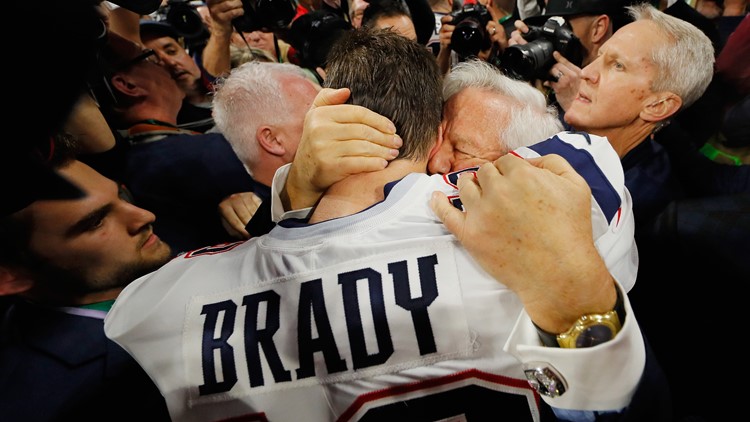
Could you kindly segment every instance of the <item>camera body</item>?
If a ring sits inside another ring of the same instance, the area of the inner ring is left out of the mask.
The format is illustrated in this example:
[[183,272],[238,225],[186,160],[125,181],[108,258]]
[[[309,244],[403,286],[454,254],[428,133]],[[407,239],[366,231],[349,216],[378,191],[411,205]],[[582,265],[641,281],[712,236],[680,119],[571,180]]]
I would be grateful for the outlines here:
[[451,12],[452,22],[455,28],[451,37],[451,49],[457,53],[461,59],[471,56],[475,56],[482,50],[488,49],[491,45],[491,40],[489,35],[486,30],[486,25],[492,18],[486,7],[474,0],[464,2],[461,8],[455,11]]
[[293,22],[287,34],[287,41],[297,50],[293,60],[300,66],[314,71],[318,67],[325,68],[327,63],[327,56],[333,44],[346,32],[354,29],[351,24],[338,14],[326,9],[318,9],[302,15]]
[[195,8],[202,3],[189,0],[169,0],[156,12],[158,20],[164,20],[170,24],[179,34],[187,40],[201,37],[205,35],[207,39],[207,30],[204,25],[200,15]]
[[295,0],[242,0],[244,15],[234,19],[233,24],[237,31],[246,33],[258,30],[263,30],[268,32],[283,31],[287,29],[297,13]]
[[499,65],[506,73],[518,79],[527,81],[536,80],[552,80],[549,71],[556,62],[552,54],[556,50],[573,64],[580,67],[583,61],[584,49],[580,41],[575,35],[570,27],[566,24],[565,19],[559,16],[552,16],[541,26],[529,26],[529,30],[523,37],[529,42],[523,45],[517,44],[506,48],[499,60]]

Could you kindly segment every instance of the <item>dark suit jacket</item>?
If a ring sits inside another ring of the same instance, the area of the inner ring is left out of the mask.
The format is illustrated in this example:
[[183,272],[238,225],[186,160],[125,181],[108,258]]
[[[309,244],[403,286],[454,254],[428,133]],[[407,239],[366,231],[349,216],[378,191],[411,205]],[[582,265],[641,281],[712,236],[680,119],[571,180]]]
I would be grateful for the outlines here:
[[173,248],[173,252],[177,253],[237,240],[230,236],[222,226],[217,207],[221,200],[233,193],[254,191],[254,181],[223,136],[217,133],[202,134],[174,134],[152,142],[135,142],[127,153],[125,176],[122,180],[131,192],[137,205],[156,214],[154,232]]
[[8,308],[2,319],[2,329],[0,333],[0,420],[7,422],[60,421],[169,421],[167,407],[159,391],[140,367],[123,349],[105,337],[102,319],[74,315],[33,305],[19,300]]

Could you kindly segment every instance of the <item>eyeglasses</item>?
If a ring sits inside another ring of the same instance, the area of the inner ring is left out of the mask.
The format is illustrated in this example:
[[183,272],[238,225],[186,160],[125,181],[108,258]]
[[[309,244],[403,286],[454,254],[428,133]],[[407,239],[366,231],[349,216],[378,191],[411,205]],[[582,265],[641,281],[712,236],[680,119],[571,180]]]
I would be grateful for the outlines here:
[[116,69],[116,71],[124,70],[137,64],[143,61],[150,62],[154,64],[159,64],[159,60],[157,56],[155,51],[151,49],[145,49],[142,53],[131,59],[119,65]]

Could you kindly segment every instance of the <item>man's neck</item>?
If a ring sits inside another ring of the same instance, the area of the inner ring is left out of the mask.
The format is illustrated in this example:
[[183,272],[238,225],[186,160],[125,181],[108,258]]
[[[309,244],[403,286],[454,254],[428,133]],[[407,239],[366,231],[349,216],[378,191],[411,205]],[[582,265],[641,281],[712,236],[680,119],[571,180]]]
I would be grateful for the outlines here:
[[606,137],[621,159],[630,151],[641,143],[653,132],[655,125],[638,119],[638,120],[625,127],[615,128],[584,130],[584,132]]
[[79,294],[72,294],[67,292],[55,291],[44,289],[33,289],[19,295],[37,304],[49,306],[68,306],[73,307],[85,305],[116,299],[122,290],[122,286],[104,291]]
[[390,163],[386,169],[380,171],[360,174],[350,176],[330,187],[319,201],[309,221],[311,223],[315,223],[354,214],[384,200],[384,186],[388,183],[398,180],[411,173],[426,173],[426,161],[418,162],[401,159]]
[[149,120],[153,120],[177,126],[177,114],[169,113],[156,109],[140,108],[131,112],[126,112],[123,119],[130,126],[131,126],[137,123]]
[[254,180],[262,184],[270,187],[272,183],[276,170],[287,163],[284,158],[277,155],[265,154],[262,151],[260,157],[254,165],[252,169],[248,170]]

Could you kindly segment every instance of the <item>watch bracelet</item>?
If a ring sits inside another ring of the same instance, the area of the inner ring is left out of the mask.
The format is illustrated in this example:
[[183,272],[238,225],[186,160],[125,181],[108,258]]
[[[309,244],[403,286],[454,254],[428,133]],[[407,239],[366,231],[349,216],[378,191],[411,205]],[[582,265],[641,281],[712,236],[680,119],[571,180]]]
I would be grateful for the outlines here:
[[[536,329],[543,345],[547,347],[554,347],[559,348],[560,346],[557,339],[558,334],[554,334],[544,330],[537,325],[532,320],[532,323]],[[623,296],[620,288],[616,286],[617,297],[614,309],[621,325],[624,324],[626,314],[625,313]],[[575,322],[571,328],[575,327],[576,323]]]

